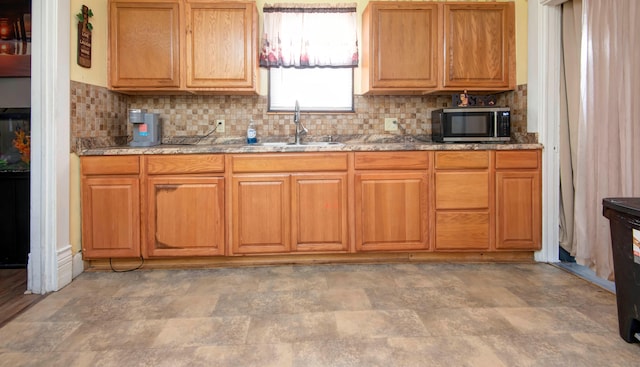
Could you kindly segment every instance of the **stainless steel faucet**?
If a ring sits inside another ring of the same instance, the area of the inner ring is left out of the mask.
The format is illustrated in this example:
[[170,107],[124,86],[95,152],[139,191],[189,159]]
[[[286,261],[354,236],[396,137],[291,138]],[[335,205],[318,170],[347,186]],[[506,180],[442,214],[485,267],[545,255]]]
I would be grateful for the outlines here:
[[299,104],[297,99],[295,103],[294,115],[293,119],[295,124],[295,144],[297,145],[301,144],[300,136],[307,133],[308,131],[306,127],[302,123],[300,119],[300,109]]

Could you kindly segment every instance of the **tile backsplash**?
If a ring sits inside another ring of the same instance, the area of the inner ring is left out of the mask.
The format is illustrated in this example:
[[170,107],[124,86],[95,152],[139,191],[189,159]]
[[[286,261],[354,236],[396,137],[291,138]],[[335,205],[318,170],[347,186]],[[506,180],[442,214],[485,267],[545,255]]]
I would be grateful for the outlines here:
[[[84,148],[126,145],[132,134],[131,126],[127,122],[127,108],[142,108],[150,112],[159,113],[162,124],[164,143],[194,140],[211,132],[217,119],[225,119],[225,133],[215,133],[210,136],[220,141],[244,138],[249,121],[253,119],[258,132],[258,138],[293,135],[295,127],[291,113],[267,113],[267,96],[227,96],[205,95],[152,96],[124,95],[104,88],[73,81],[71,85],[71,145],[73,152]],[[384,118],[389,117],[398,118],[400,130],[393,135],[431,135],[431,110],[451,106],[451,96],[367,96],[355,95],[354,99],[355,113],[303,113],[301,119],[309,131],[308,139],[340,135],[369,135],[392,134],[384,131]],[[512,136],[515,141],[524,143],[537,141],[536,135],[527,133],[526,110],[527,85],[519,85],[516,90],[499,94],[497,104],[512,107]]]
[[71,127],[71,150],[76,151],[82,148],[94,146],[104,146],[123,145],[127,143],[128,128],[126,122],[126,115],[128,99],[126,95],[112,92],[105,88],[78,82],[72,81],[70,94],[71,104],[70,109]]

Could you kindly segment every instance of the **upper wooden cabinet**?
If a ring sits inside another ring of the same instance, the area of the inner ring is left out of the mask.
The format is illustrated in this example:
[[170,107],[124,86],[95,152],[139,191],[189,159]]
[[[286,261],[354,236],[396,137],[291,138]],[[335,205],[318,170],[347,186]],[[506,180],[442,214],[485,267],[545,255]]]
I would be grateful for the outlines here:
[[111,89],[124,92],[192,92],[238,94],[254,94],[258,91],[257,62],[257,10],[254,1],[176,0],[110,0],[110,16],[109,20],[110,46],[109,72]]
[[109,30],[110,42],[109,67],[110,86],[115,89],[178,89],[180,85],[181,60],[180,53],[181,36],[184,25],[180,18],[180,4],[178,0],[132,1],[122,1],[110,0]]
[[372,2],[363,12],[363,39],[362,78],[364,91],[377,92],[400,92],[408,90],[428,90],[437,88],[438,59],[439,41],[439,8],[437,3],[407,2]]
[[217,2],[192,0],[186,3],[186,18],[188,26],[186,36],[186,83],[188,88],[254,90],[257,77],[256,62],[256,11],[254,3],[246,2]]
[[423,94],[444,91],[504,91],[515,89],[515,7],[513,2],[374,2],[369,3],[363,14],[362,92],[366,94]]
[[444,9],[444,64],[443,87],[447,89],[490,90],[515,89],[515,8],[513,2],[488,3],[473,3],[447,3],[443,5]]

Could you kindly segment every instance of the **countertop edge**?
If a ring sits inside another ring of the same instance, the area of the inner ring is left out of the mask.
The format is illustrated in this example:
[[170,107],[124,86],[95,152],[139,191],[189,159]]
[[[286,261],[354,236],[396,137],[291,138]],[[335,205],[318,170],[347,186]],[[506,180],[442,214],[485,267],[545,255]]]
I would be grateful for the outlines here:
[[111,147],[84,149],[78,152],[78,156],[142,155],[198,154],[209,154],[213,153],[228,154],[291,152],[357,152],[380,151],[397,151],[472,150],[526,150],[545,149],[541,143],[347,143],[342,145],[316,146],[274,146],[239,144],[211,144],[189,145],[160,145],[149,147]]

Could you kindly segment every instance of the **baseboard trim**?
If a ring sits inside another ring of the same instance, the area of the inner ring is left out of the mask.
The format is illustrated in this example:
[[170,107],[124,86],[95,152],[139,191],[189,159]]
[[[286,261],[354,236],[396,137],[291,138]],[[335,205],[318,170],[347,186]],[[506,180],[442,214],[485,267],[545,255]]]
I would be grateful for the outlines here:
[[89,265],[85,270],[111,270],[122,271],[140,268],[147,269],[180,268],[236,267],[249,266],[330,264],[345,263],[349,264],[364,263],[408,263],[431,262],[487,262],[534,263],[533,251],[514,251],[512,252],[470,252],[432,253],[423,252],[409,253],[374,253],[342,254],[301,254],[279,255],[237,256],[203,257],[167,258],[159,259],[145,259],[143,263],[142,259],[97,259],[89,261]]
[[66,246],[57,250],[57,280],[56,291],[61,289],[65,286],[70,283],[73,277],[73,261],[72,248],[70,244]]
[[80,252],[73,255],[72,266],[72,278],[74,279],[82,273],[84,272],[85,268],[85,262],[82,257],[82,253]]

